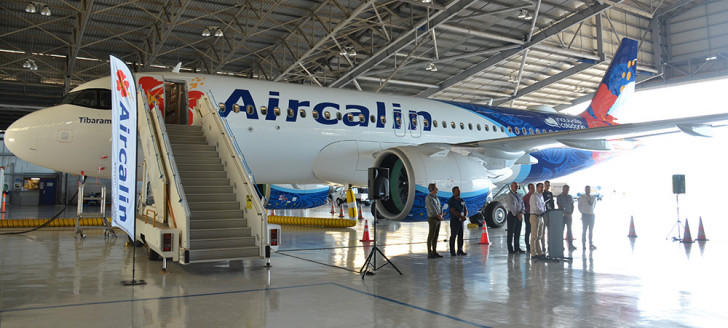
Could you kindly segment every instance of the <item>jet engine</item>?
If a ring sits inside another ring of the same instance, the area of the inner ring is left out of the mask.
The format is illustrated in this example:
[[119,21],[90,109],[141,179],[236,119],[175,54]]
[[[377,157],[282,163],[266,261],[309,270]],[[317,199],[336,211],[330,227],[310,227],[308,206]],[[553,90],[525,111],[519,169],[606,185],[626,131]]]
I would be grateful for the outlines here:
[[465,201],[470,216],[479,213],[487,198],[491,184],[483,160],[473,156],[468,156],[438,147],[422,146],[401,146],[382,151],[375,159],[375,167],[389,168],[390,198],[376,202],[377,215],[382,218],[399,221],[427,221],[427,212],[425,206],[425,199],[428,193],[428,185],[435,182],[439,190],[437,195],[440,200],[446,219],[449,215],[447,201],[452,195],[452,188],[458,186],[461,192],[461,196]]

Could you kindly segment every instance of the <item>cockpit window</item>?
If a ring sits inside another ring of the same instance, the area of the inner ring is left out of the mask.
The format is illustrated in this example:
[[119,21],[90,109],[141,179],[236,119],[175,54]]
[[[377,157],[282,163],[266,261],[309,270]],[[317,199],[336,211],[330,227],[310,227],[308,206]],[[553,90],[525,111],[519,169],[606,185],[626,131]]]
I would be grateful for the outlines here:
[[60,104],[71,104],[85,107],[108,110],[111,109],[111,92],[107,89],[87,89],[70,93],[63,97]]

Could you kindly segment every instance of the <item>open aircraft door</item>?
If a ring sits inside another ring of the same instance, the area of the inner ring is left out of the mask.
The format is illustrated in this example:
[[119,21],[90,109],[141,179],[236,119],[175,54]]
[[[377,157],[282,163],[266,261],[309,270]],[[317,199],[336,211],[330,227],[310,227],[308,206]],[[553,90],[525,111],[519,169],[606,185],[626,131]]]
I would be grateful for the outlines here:
[[162,113],[166,124],[179,124],[188,125],[188,102],[186,81],[182,80],[164,80],[163,76],[159,75],[150,75],[139,78],[138,84],[143,89],[148,101],[150,111],[156,105]]

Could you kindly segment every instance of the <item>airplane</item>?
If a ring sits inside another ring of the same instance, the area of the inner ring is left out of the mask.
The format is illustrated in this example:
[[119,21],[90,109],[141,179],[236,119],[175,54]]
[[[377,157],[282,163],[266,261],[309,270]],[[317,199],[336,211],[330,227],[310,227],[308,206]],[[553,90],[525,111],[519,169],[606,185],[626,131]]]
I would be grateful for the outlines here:
[[[638,41],[626,38],[621,43],[588,108],[579,115],[560,114],[551,108],[528,110],[410,97],[188,73],[170,72],[136,73],[135,78],[149,101],[150,110],[156,107],[164,113],[166,124],[193,124],[192,109],[204,93],[220,108],[219,113],[228,123],[258,184],[274,187],[286,184],[323,186],[328,184],[366,186],[368,167],[389,168],[391,198],[376,203],[379,217],[392,220],[423,221],[427,219],[424,203],[429,183],[437,183],[442,204],[447,202],[452,187],[459,186],[470,213],[479,213],[495,186],[506,185],[513,181],[524,183],[557,178],[587,168],[612,156],[619,145],[634,138],[681,131],[694,136],[708,136],[713,123],[728,120],[728,113],[628,124],[618,124],[619,113],[635,89]],[[13,123],[6,132],[5,143],[15,155],[29,162],[58,171],[109,178],[111,134],[110,78],[101,78],[81,85],[65,96],[61,104],[31,113]],[[286,198],[302,194],[299,189],[283,188]],[[489,226],[502,226],[504,221],[497,221],[486,213]]]

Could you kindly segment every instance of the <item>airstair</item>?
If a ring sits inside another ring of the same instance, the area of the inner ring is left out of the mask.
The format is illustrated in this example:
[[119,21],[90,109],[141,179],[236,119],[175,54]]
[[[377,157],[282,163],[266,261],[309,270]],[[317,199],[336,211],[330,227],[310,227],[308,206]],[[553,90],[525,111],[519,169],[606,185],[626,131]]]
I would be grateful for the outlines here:
[[137,220],[137,237],[146,243],[151,257],[158,255],[184,264],[217,261],[263,258],[269,259],[270,253],[266,212],[255,188],[250,172],[245,165],[243,156],[225,121],[219,115],[206,96],[201,97],[194,111],[193,125],[165,124],[161,112],[156,107],[150,110],[144,97],[139,96],[139,126],[140,142],[144,153],[143,186]]

